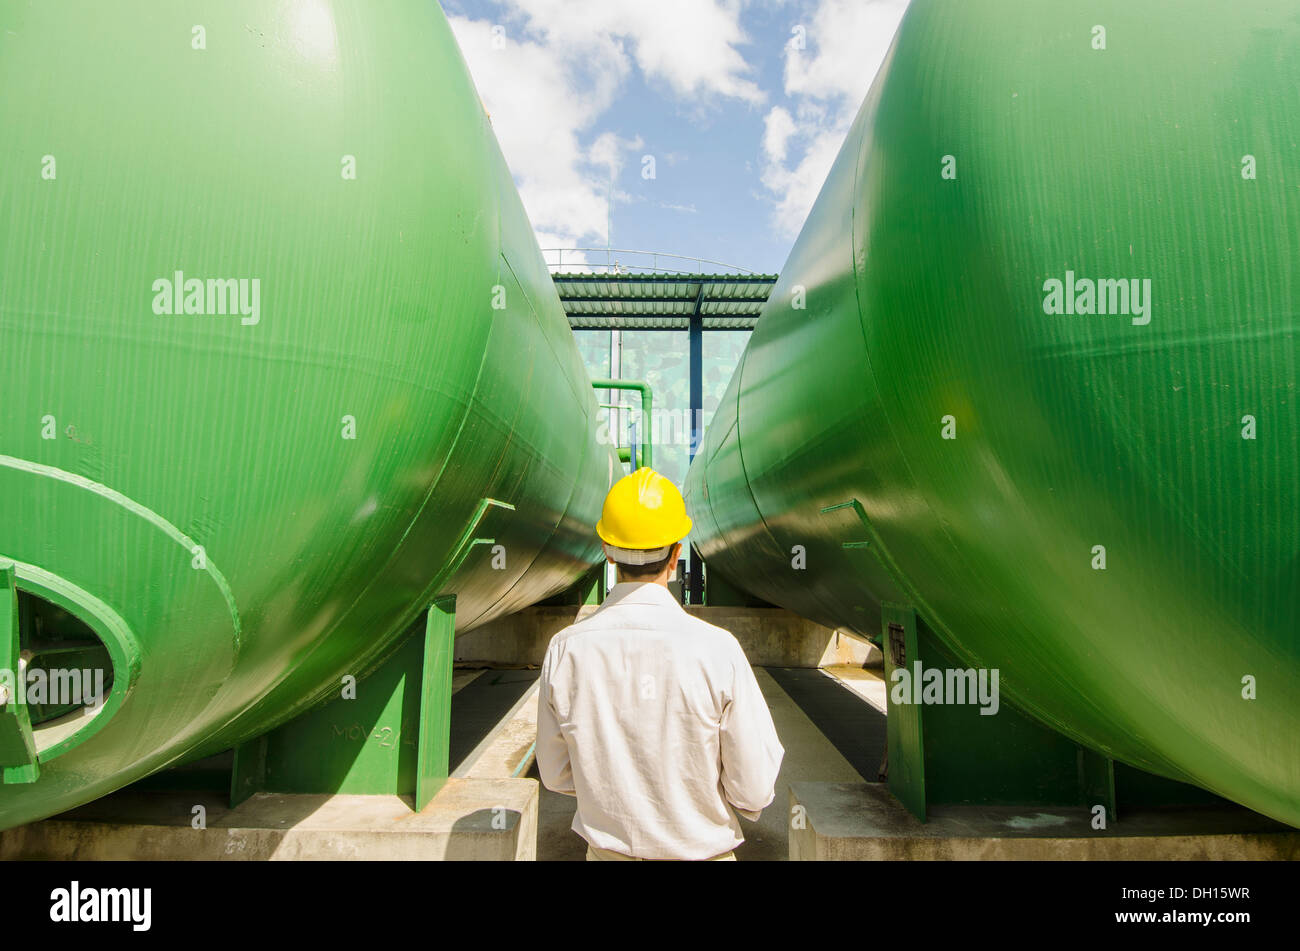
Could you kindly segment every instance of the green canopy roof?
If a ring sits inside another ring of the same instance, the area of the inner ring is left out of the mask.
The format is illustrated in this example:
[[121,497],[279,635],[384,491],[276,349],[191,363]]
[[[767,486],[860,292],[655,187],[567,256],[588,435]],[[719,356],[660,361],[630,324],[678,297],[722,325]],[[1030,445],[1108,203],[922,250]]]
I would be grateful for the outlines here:
[[554,273],[552,277],[573,329],[644,329],[687,330],[693,315],[700,314],[704,330],[750,330],[755,326],[760,312],[777,279],[777,275],[725,274],[622,274]]

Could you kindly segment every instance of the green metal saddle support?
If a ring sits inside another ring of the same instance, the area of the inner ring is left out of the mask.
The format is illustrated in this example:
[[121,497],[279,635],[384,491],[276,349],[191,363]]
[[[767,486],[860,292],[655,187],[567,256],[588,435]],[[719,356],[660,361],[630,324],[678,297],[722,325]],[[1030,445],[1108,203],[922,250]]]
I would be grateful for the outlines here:
[[[1082,835],[1120,820],[1120,802],[1129,810],[1174,806],[1209,806],[1224,800],[1202,789],[1129,766],[1052,729],[1024,713],[1000,688],[996,715],[981,715],[979,702],[928,702],[923,681],[918,685],[916,673],[936,670],[945,675],[972,668],[961,662],[910,604],[884,602],[882,608],[881,636],[887,699],[887,781],[890,792],[922,822],[933,807],[964,805],[996,805],[1032,808],[1085,807],[1087,826],[1074,831]],[[1093,825],[1100,816],[1106,825]]]
[[341,686],[340,695],[234,750],[230,797],[232,808],[259,791],[283,793],[332,793],[412,796],[415,811],[423,810],[449,777],[450,718],[456,597],[451,595],[436,598],[406,641],[389,659],[363,680]]

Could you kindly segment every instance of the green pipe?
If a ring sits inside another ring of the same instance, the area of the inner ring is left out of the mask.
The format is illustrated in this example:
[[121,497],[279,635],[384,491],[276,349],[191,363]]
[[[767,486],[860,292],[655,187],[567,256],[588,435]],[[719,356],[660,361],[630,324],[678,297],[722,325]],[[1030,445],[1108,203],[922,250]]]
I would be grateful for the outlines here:
[[604,379],[591,380],[593,389],[613,389],[640,392],[643,429],[641,443],[640,464],[648,467],[652,465],[652,388],[648,383],[639,381]]

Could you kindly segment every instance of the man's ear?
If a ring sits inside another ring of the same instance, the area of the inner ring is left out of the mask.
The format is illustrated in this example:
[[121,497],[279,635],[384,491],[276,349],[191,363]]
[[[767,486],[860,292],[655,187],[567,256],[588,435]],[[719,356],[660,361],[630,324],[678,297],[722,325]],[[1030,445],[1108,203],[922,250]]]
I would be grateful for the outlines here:
[[667,571],[667,576],[670,580],[675,578],[681,553],[682,546],[682,542],[676,542],[670,552]]

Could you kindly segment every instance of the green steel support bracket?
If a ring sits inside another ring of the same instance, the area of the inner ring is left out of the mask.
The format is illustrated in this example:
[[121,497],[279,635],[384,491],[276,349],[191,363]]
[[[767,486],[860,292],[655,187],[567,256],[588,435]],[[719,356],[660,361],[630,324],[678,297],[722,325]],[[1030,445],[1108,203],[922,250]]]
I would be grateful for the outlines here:
[[435,585],[440,585],[455,575],[473,547],[482,544],[495,544],[495,538],[475,537],[475,533],[479,527],[489,508],[496,507],[509,511],[516,511],[513,504],[484,496],[480,501],[471,520],[460,538],[446,567],[435,581]]
[[230,787],[230,805],[233,809],[256,793],[264,790],[266,783],[267,754],[269,742],[268,735],[265,734],[235,748]]
[[636,391],[640,393],[641,399],[642,424],[640,464],[650,468],[653,464],[652,447],[653,417],[652,412],[653,395],[650,385],[646,382],[608,379],[591,380],[592,389],[610,389]]
[[884,656],[884,677],[888,701],[887,735],[888,786],[891,793],[920,821],[926,821],[926,787],[923,706],[917,703],[893,703],[894,670],[899,669],[911,672],[913,663],[920,658],[916,614],[911,606],[884,602],[882,606],[882,649]]
[[0,564],[0,783],[31,783],[38,779],[39,769],[29,713],[23,695],[25,686],[22,674],[19,614],[15,567],[11,562]]
[[1118,820],[1115,773],[1115,764],[1113,759],[1080,745],[1078,755],[1080,791],[1090,809],[1096,805],[1102,805],[1106,811],[1105,818],[1108,823]]
[[[823,508],[820,511],[823,516],[842,509],[852,509],[870,534],[872,530],[864,508],[858,499],[854,498],[848,501]],[[869,539],[842,542],[843,549],[864,549],[872,547]]]
[[[918,701],[918,674],[924,685],[930,672],[955,673],[978,670],[959,658],[911,605],[885,602],[882,606],[882,636],[887,694],[888,784],[891,793],[916,817],[924,822],[930,809],[943,806],[983,804],[1037,809],[1063,807],[1086,810],[1085,818],[1072,834],[1086,835],[1099,830],[1092,810],[1103,805],[1107,827],[1119,821],[1118,800],[1124,798],[1127,810],[1149,806],[1207,804],[1216,798],[1201,790],[1124,765],[1057,732],[1018,708],[999,679],[994,711],[985,716],[985,696],[975,702],[950,696]],[[908,686],[912,702],[896,702],[895,690]],[[894,670],[908,671],[903,684],[895,684]],[[986,684],[991,688],[993,670],[987,670]]]
[[452,687],[452,669],[456,597],[452,595],[436,599],[428,610],[424,643],[416,769],[415,810],[422,811],[445,783],[449,773],[450,718]]

